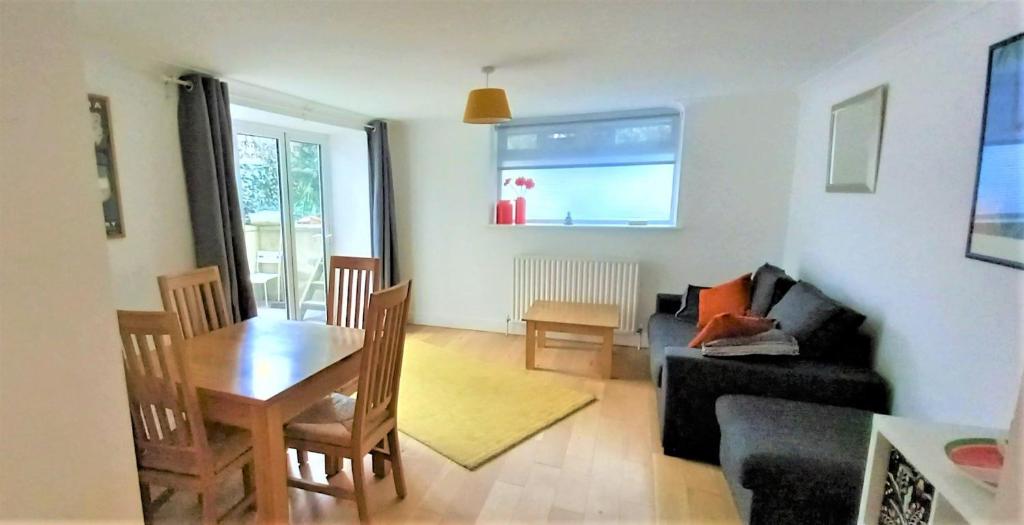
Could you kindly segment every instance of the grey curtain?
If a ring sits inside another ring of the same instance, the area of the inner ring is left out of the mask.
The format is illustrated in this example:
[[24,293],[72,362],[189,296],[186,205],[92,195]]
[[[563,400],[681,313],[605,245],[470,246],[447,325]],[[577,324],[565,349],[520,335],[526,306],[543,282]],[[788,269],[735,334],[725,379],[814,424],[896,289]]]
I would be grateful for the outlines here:
[[233,141],[227,84],[206,75],[191,74],[181,78],[192,83],[191,89],[183,86],[179,89],[178,120],[182,154],[195,249],[196,263],[199,267],[215,265],[219,268],[234,320],[239,321],[254,317],[257,311],[248,269],[240,207],[234,170]]
[[395,214],[395,205],[387,123],[381,120],[370,121],[367,128],[369,155],[369,176],[371,223],[372,255],[382,260],[382,282],[385,287],[392,286],[399,282],[399,269],[398,265]]

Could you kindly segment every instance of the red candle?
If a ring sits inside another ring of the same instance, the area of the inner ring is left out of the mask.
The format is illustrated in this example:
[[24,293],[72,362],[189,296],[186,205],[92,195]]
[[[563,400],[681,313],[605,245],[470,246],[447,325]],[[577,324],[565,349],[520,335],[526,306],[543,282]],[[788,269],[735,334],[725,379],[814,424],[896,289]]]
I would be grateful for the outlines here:
[[502,225],[513,224],[513,206],[511,200],[499,200],[496,207],[496,223]]
[[526,223],[526,202],[524,197],[519,197],[516,199],[515,214],[515,224],[520,225]]

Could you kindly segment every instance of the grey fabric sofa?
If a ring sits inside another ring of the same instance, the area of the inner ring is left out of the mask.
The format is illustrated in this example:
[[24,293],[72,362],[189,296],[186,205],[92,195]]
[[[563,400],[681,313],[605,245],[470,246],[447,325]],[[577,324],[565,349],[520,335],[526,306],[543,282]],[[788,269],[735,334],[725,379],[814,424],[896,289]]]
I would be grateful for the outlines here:
[[731,395],[720,397],[716,403],[716,414],[722,430],[720,453],[722,469],[744,523],[752,525],[784,524],[799,525],[844,525],[855,523],[869,445],[872,413],[862,410],[769,398]]
[[857,408],[887,414],[889,399],[886,381],[869,367],[869,340],[860,333],[845,343],[850,346],[835,354],[842,359],[766,356],[715,358],[702,356],[699,350],[686,347],[697,331],[696,322],[674,316],[681,306],[682,295],[658,294],[655,314],[648,321],[651,375],[656,387],[662,446],[666,454],[715,464],[719,462],[720,429],[715,414],[715,400],[724,395],[754,395]]

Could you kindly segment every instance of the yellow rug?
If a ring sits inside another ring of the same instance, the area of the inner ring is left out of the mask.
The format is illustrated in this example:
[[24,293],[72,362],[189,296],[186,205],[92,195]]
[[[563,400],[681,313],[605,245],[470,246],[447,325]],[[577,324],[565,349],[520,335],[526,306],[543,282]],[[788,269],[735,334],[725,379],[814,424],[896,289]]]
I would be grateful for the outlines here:
[[556,384],[554,379],[523,369],[485,363],[430,344],[407,340],[402,371],[399,404],[399,426],[401,431],[468,469],[473,470],[531,436],[593,401],[594,396]]

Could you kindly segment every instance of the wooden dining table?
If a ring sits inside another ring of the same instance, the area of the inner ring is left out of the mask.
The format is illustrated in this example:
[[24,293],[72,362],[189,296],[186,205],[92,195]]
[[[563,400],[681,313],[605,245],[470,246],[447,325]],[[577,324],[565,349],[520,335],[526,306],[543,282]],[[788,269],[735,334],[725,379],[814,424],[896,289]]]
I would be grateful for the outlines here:
[[249,429],[252,435],[258,523],[289,523],[286,451],[283,432],[283,424],[317,401],[358,376],[364,330],[307,322],[265,319],[258,317],[186,340],[184,351],[192,379],[197,389],[204,415],[209,420]]

